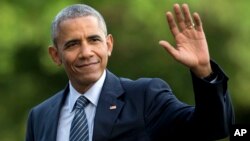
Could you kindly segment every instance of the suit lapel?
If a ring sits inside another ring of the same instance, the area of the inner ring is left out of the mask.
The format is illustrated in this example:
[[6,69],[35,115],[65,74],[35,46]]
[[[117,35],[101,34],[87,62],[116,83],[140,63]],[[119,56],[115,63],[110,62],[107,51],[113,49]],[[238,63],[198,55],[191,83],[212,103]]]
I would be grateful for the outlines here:
[[[107,71],[107,75],[102,89],[96,111],[94,122],[93,141],[103,141],[108,140],[112,130],[114,123],[124,104],[125,103],[118,98],[124,93],[124,91],[120,83],[120,80],[114,75],[111,72]],[[51,103],[51,106],[47,113],[46,126],[45,128],[46,134],[46,140],[49,141],[55,141],[57,136],[58,120],[59,122],[60,112],[69,91],[69,87],[67,86],[64,90],[56,94],[55,100]]]
[[94,123],[93,140],[94,141],[104,141],[108,140],[110,135],[112,131],[113,126],[117,117],[121,110],[124,104],[120,99],[118,99],[124,92],[124,91],[120,83],[120,80],[114,75],[111,72],[107,71],[107,74],[102,90],[97,107],[96,112]]
[[55,99],[51,105],[51,106],[47,114],[48,119],[47,117],[46,121],[47,120],[45,129],[46,133],[46,140],[49,141],[55,141],[57,136],[58,120],[59,122],[60,112],[62,107],[64,103],[66,98],[69,91],[69,87],[68,86],[62,91],[61,91],[57,94]]

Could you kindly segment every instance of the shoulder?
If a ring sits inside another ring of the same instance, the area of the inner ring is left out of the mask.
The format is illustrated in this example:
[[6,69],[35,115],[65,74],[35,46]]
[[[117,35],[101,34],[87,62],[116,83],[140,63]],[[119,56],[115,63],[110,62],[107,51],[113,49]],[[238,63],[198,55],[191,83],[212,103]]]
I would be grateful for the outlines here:
[[57,106],[61,105],[64,101],[66,97],[67,90],[68,88],[61,90],[39,104],[35,106],[31,109],[31,111],[39,113],[44,113],[48,110],[56,106]]
[[[151,78],[143,77],[135,79],[133,79],[122,77],[117,76],[111,72],[109,71],[107,71],[107,76],[104,85],[105,86],[109,87],[105,89],[114,90],[114,87],[118,87],[121,89],[126,89],[124,90],[130,91],[128,90],[139,91],[154,88],[165,88],[170,90],[170,87],[167,82],[162,79],[158,78]],[[110,86],[111,85],[113,86],[111,89]],[[116,89],[117,91],[117,88]]]
[[152,108],[153,109],[157,111],[157,110],[161,110],[165,108],[171,104],[172,103],[176,103],[177,99],[173,93],[170,87],[167,82],[162,79],[158,78],[141,78],[134,80],[129,79],[125,78],[120,78],[121,84],[125,91],[124,98],[123,96],[124,101],[130,101],[126,103],[132,103],[138,110],[136,111],[147,111],[146,115],[151,115]]
[[121,83],[125,89],[134,89],[132,90],[139,89],[144,89],[146,91],[152,89],[159,89],[163,88],[168,90],[171,91],[171,89],[168,83],[165,81],[159,78],[139,78],[135,80],[130,79],[121,77],[120,79]]

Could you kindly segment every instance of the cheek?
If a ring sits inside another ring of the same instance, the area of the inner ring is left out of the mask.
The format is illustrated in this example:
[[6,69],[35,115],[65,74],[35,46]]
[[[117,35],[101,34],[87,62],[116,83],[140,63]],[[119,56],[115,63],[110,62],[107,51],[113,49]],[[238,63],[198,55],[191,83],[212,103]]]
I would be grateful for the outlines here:
[[62,57],[63,64],[66,66],[71,66],[69,65],[73,64],[74,61],[76,57],[77,56],[73,53],[64,53]]
[[101,51],[100,55],[103,61],[107,62],[109,55],[108,56],[108,51],[106,50],[102,50],[102,53]]

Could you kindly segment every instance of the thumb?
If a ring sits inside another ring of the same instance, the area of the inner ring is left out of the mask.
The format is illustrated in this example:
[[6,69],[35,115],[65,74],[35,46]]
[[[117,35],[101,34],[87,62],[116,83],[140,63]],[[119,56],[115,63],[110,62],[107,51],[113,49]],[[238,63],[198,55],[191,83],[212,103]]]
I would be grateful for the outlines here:
[[163,40],[159,41],[159,44],[170,54],[174,57],[175,57],[177,52],[175,48],[168,42]]

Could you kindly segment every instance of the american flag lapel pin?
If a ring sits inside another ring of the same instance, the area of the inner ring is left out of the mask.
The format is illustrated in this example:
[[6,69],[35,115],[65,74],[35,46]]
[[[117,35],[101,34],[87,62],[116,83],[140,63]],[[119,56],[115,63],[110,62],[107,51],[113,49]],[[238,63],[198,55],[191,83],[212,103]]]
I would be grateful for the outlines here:
[[111,110],[113,110],[117,108],[117,106],[116,105],[112,105],[108,108]]

